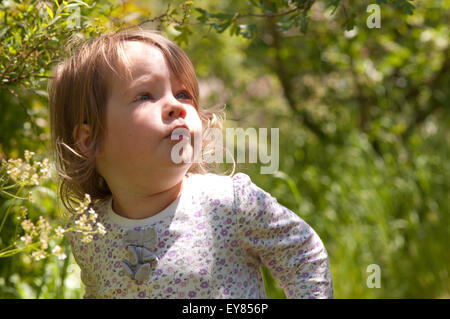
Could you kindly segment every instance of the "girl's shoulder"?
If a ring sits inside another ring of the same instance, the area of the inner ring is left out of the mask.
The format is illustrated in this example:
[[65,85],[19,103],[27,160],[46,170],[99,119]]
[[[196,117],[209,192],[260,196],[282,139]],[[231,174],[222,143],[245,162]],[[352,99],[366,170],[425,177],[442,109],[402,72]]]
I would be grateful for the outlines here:
[[223,192],[226,190],[234,190],[237,188],[247,187],[253,184],[249,176],[244,173],[237,173],[233,175],[220,175],[212,173],[207,173],[205,174],[193,174],[189,175],[190,186],[196,189],[200,189],[209,190],[210,192],[219,191]]
[[209,181],[213,182],[222,181],[227,181],[227,180],[234,183],[238,182],[247,182],[251,180],[249,176],[247,174],[240,172],[237,173],[232,175],[221,175],[213,173],[197,174],[190,174],[186,175],[191,179],[194,179],[203,181]]
[[231,202],[235,204],[249,200],[256,195],[270,195],[253,183],[248,175],[244,173],[237,173],[233,175],[221,175],[210,173],[205,174],[194,174],[189,176],[189,188],[194,191],[194,197],[206,197],[211,200],[219,199],[224,199],[228,202]]

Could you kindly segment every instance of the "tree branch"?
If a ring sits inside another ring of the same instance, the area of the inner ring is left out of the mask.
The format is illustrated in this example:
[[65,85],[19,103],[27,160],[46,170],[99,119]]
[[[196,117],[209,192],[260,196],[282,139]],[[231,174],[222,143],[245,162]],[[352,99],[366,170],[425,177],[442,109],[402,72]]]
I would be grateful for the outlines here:
[[274,40],[275,52],[275,71],[281,84],[283,91],[285,97],[287,101],[290,108],[294,113],[303,123],[306,127],[318,137],[322,140],[328,140],[330,139],[327,134],[323,131],[319,125],[314,122],[311,116],[307,110],[303,109],[298,109],[296,100],[293,95],[294,90],[290,79],[285,68],[280,54],[281,48],[281,37],[276,27],[275,20],[272,18],[267,19],[270,32]]

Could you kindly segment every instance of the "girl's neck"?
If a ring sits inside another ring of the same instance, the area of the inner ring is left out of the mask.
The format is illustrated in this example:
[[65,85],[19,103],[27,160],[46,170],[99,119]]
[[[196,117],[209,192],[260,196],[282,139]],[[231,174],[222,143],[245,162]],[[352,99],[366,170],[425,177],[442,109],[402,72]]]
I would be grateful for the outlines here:
[[149,195],[131,194],[129,193],[113,194],[112,208],[116,214],[129,219],[144,219],[155,215],[162,211],[180,196],[184,184],[187,177],[184,177],[181,182],[170,188],[161,192]]

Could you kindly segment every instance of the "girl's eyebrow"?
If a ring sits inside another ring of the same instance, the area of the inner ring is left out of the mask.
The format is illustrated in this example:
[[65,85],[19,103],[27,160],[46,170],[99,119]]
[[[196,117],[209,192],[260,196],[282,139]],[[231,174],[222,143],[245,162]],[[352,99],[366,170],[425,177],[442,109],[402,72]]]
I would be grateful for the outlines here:
[[142,76],[135,80],[131,82],[130,88],[137,87],[141,85],[146,84],[153,81],[155,78],[155,76],[151,74],[147,75]]
[[124,96],[134,89],[143,85],[154,81],[155,79],[155,78],[152,74],[148,75],[149,74],[142,76],[131,82],[131,84],[123,89],[122,97],[123,96]]

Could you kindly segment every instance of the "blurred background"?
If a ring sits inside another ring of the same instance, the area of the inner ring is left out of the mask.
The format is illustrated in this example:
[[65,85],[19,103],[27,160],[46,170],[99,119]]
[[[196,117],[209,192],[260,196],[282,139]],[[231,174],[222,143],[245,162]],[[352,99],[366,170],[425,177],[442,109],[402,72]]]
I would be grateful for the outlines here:
[[[3,161],[0,173],[0,298],[81,298],[84,292],[67,240],[56,235],[58,225],[64,226],[67,216],[57,199],[55,178],[46,176],[45,157],[52,161],[50,151],[47,82],[53,65],[68,55],[66,48],[69,39],[82,39],[138,24],[146,28],[158,29],[181,46],[192,60],[199,80],[202,108],[226,104],[226,127],[279,128],[279,171],[274,174],[260,174],[261,163],[252,164],[238,163],[235,170],[248,174],[257,185],[270,193],[314,228],[324,243],[329,254],[336,298],[450,298],[449,211],[450,156],[449,40],[450,0],[419,1],[397,0],[346,1],[342,0],[160,1],[137,1],[1,1],[0,6],[0,157]],[[263,268],[267,297],[284,298],[284,294],[270,274]]]

